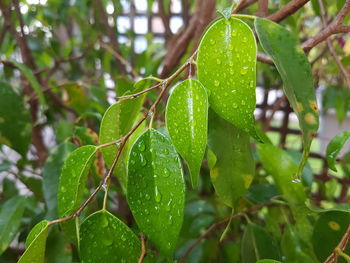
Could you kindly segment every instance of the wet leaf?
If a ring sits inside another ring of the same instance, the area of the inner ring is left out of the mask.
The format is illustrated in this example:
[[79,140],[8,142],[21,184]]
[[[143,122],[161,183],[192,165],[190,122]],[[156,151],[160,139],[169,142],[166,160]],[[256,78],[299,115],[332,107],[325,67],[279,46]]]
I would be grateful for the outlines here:
[[[81,204],[83,200],[83,195],[85,188],[88,173],[95,156],[97,146],[87,145],[77,149],[70,154],[66,160],[62,169],[58,187],[57,204],[59,217],[67,216],[73,213]],[[70,220],[61,224],[62,228],[67,235],[74,243],[79,242],[76,238],[77,232],[75,220]]]
[[23,197],[16,196],[4,202],[1,206],[0,215],[0,255],[5,251],[16,235],[17,232],[20,225],[24,209],[24,205],[25,201]]
[[[350,220],[350,213],[341,211],[328,211],[321,214],[316,223],[314,227],[312,238],[312,243],[316,254],[319,260],[322,262],[329,256],[340,241],[344,234],[349,224]],[[345,252],[345,253],[349,254],[350,252],[349,246]]]
[[318,131],[319,121],[318,108],[316,100],[315,89],[313,85],[313,81],[311,67],[306,56],[300,46],[298,38],[292,33],[282,26],[268,20],[260,18],[256,18],[255,23],[255,28],[262,47],[265,51],[272,59],[283,81],[283,89],[291,106],[298,117],[300,127],[303,134],[303,155],[299,166],[296,172],[296,177],[300,178],[303,169],[306,163],[308,157],[313,136]]
[[19,153],[23,156],[25,156],[28,150],[29,145],[31,141],[31,123],[29,113],[27,109],[25,108],[21,97],[6,83],[0,81],[0,144],[5,144]]
[[337,171],[335,164],[336,159],[339,153],[347,141],[349,140],[350,136],[350,131],[343,131],[336,135],[329,143],[326,150],[326,155],[329,168],[334,171]]
[[210,176],[216,192],[221,200],[227,205],[231,207],[234,207],[235,202],[246,193],[253,179],[255,171],[255,165],[250,147],[250,142],[248,134],[238,129],[234,126],[220,117],[211,110],[209,113],[209,126],[208,155],[212,155],[211,159],[215,159],[215,161],[210,161]]
[[26,240],[26,249],[24,253],[19,260],[18,263],[44,263],[45,255],[46,241],[48,234],[48,225],[49,221],[44,220],[35,225],[34,227],[30,232]]
[[[126,133],[130,131],[137,118],[144,100],[144,94],[135,99],[129,100],[124,101],[120,103],[118,102],[110,106],[106,111],[103,117],[100,128],[100,144],[103,144],[115,141],[123,137]],[[115,156],[117,152],[117,145],[112,145],[101,149],[106,164],[110,167],[113,162]],[[137,85],[137,89],[133,89],[132,86],[128,85],[120,87],[118,91],[122,95],[128,95],[136,93],[140,91],[146,87],[147,82]],[[125,174],[116,173],[123,189],[127,188],[126,187],[126,183],[127,179]],[[121,161],[118,165],[117,163],[116,172],[119,166],[123,165]]]
[[132,147],[129,158],[128,165],[127,199],[131,210],[140,229],[157,248],[166,256],[170,257],[175,248],[179,234],[182,225],[184,210],[185,186],[182,169],[179,157],[169,139],[154,129],[151,129],[146,131],[137,139]]
[[94,213],[85,219],[80,228],[80,257],[83,262],[97,262],[112,263],[119,262],[132,263],[137,262],[141,252],[141,248],[140,241],[136,235],[121,221],[113,215],[106,211],[102,210]]
[[51,230],[47,239],[46,252],[46,259],[48,263],[71,263],[72,261],[72,248],[68,241],[67,237],[65,237],[64,233],[60,232],[56,230]]
[[43,194],[47,209],[47,216],[50,220],[57,217],[57,197],[59,181],[60,176],[62,167],[66,159],[71,152],[77,148],[73,143],[65,142],[55,147],[50,154],[45,163],[43,173]]
[[243,21],[233,18],[229,20],[221,18],[210,25],[203,37],[200,43],[198,54],[198,79],[208,91],[210,105],[216,113],[226,120],[258,139],[255,131],[254,120],[254,111],[256,103],[256,97],[255,93],[256,83],[256,56],[257,50],[255,38],[250,28]]
[[254,263],[258,260],[266,258],[273,259],[280,259],[279,249],[275,241],[272,237],[269,232],[268,232],[263,228],[253,223],[249,223],[246,227],[242,238],[241,249],[241,255],[242,263]]
[[207,136],[208,110],[208,100],[206,92],[201,83],[196,80],[188,79],[177,85],[170,95],[166,109],[166,124],[170,138],[177,151],[186,161],[189,167],[191,178],[192,186],[197,187],[200,169],[206,148]]

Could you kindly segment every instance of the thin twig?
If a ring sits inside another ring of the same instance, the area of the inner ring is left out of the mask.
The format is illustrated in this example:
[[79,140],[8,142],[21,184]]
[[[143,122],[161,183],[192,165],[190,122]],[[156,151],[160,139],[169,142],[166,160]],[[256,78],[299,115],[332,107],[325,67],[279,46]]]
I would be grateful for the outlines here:
[[127,100],[131,100],[136,98],[143,94],[158,88],[161,87],[162,83],[159,83],[149,88],[133,94],[125,96],[117,97],[118,103],[121,103]]
[[301,8],[308,2],[311,0],[294,0],[289,2],[285,5],[285,6],[276,12],[272,14],[267,17],[268,19],[277,22],[279,22],[293,14]]
[[141,254],[139,258],[138,263],[142,263],[144,259],[147,254],[147,252],[145,242],[145,237],[142,233],[140,236],[141,244]]

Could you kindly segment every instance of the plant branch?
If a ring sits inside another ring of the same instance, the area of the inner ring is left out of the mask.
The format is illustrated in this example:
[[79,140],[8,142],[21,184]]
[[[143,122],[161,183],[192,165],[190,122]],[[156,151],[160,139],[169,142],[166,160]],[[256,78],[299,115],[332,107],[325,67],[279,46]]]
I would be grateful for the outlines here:
[[[327,38],[326,41],[328,48],[336,63],[340,69],[346,81],[348,87],[350,90],[350,76],[346,69],[340,60],[333,46],[332,41],[330,38]],[[320,8],[321,14],[322,23],[324,28],[328,27],[327,26],[327,16],[325,8],[322,0],[318,0]]]
[[326,263],[332,263],[337,262],[337,260],[340,254],[342,254],[338,252],[341,252],[345,250],[349,242],[350,238],[350,223],[346,231],[341,240],[334,250],[333,251],[331,255],[323,262]]
[[289,2],[285,6],[276,12],[268,16],[267,19],[277,22],[279,22],[286,18],[287,17],[293,14],[301,8],[308,2],[311,0],[294,0]]
[[147,254],[145,242],[145,237],[142,233],[140,236],[141,244],[141,254],[139,258],[138,263],[142,263],[144,259]]

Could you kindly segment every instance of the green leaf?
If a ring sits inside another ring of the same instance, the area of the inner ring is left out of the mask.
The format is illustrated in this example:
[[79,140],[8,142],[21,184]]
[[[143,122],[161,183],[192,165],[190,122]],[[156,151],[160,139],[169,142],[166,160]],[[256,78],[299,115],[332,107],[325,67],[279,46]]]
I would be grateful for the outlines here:
[[[110,106],[106,111],[103,117],[100,128],[100,144],[103,144],[111,142],[116,141],[124,136],[132,127],[139,113],[144,100],[144,95],[138,96],[138,98],[121,102],[122,103],[118,102]],[[117,151],[117,147],[113,145],[101,149],[104,159],[109,168],[112,164]],[[133,89],[128,86],[126,88],[123,86],[119,88],[119,92],[123,94],[127,94],[131,92],[134,93],[142,91],[148,82],[138,85],[137,89]],[[126,187],[126,183],[127,179],[125,174],[116,173],[123,189],[127,188]],[[119,163],[116,168],[116,172],[119,166],[123,164]]]
[[254,263],[258,260],[266,258],[273,259],[280,259],[279,250],[275,241],[272,237],[269,232],[268,232],[263,228],[253,223],[249,223],[246,227],[242,238],[241,247],[241,255],[242,263]]
[[56,230],[57,231],[50,231],[49,235],[47,239],[46,252],[46,259],[48,263],[71,263],[72,261],[72,250],[71,246],[68,242],[68,240],[63,233]]
[[318,109],[312,75],[311,67],[304,52],[301,48],[297,37],[293,34],[283,27],[271,21],[260,18],[256,18],[255,23],[255,28],[262,47],[265,51],[272,59],[283,81],[283,89],[289,102],[298,118],[303,135],[303,155],[299,166],[296,172],[296,177],[300,178],[303,169],[306,163],[308,157],[313,136],[317,132],[319,125],[319,120]]
[[76,149],[76,145],[70,142],[65,142],[55,147],[50,154],[46,160],[43,171],[43,194],[47,209],[47,216],[50,220],[57,217],[57,195],[58,191],[59,179],[61,174],[61,170],[66,159],[71,152]]
[[26,243],[26,249],[24,253],[19,260],[18,263],[44,263],[45,255],[46,241],[48,234],[48,225],[49,221],[44,220],[40,222],[30,231],[30,232],[27,238]]
[[[77,149],[70,154],[65,162],[61,172],[59,183],[57,198],[58,215],[61,217],[67,216],[73,213],[81,204],[83,200],[83,196],[86,185],[87,176],[91,165],[94,159],[97,148],[96,146],[86,145]],[[75,238],[78,232],[77,223],[78,217],[74,220],[68,221],[61,224],[62,228],[69,238],[75,243],[80,242]]]
[[254,122],[254,111],[256,103],[256,97],[255,93],[256,83],[256,60],[257,48],[255,38],[252,31],[245,23],[232,17],[229,21],[223,18],[212,23],[204,35],[199,45],[198,58],[198,79],[208,91],[210,105],[216,113],[226,120],[258,139],[255,129]]
[[131,210],[140,229],[157,248],[168,257],[170,257],[175,248],[183,220],[185,192],[185,186],[182,168],[179,157],[169,139],[154,129],[151,129],[146,131],[137,139],[132,147],[129,158],[128,165],[127,199]]
[[18,176],[22,183],[25,184],[28,189],[33,193],[37,200],[43,201],[42,182],[42,178],[33,177],[31,176],[27,176],[22,174],[18,174]]
[[[319,260],[322,262],[329,256],[340,241],[344,234],[349,224],[350,220],[350,216],[349,212],[337,211],[330,211],[321,214],[316,223],[314,227],[312,238],[312,243],[316,254]],[[350,253],[350,247],[348,247],[345,253]]]
[[185,159],[189,167],[193,187],[197,186],[201,164],[205,153],[207,138],[208,108],[208,101],[207,94],[201,83],[196,80],[188,79],[177,85],[170,95],[166,109],[166,124],[169,134],[171,140],[179,154]]
[[45,107],[47,104],[45,99],[44,94],[42,91],[41,86],[35,77],[32,71],[27,67],[25,65],[14,60],[11,60],[11,61],[23,74],[30,84],[31,86],[37,94],[38,97],[40,102],[41,106]]
[[79,207],[82,199],[82,193],[85,187],[85,184],[90,167],[95,155],[97,149],[96,146],[88,145],[79,148],[74,151],[70,154],[65,162],[61,172],[59,183],[58,192],[58,213],[60,217],[65,216],[71,212]]
[[227,20],[229,20],[231,18],[232,12],[237,3],[235,2],[237,1],[233,1],[232,5],[226,8],[217,10],[217,13],[221,15]]
[[328,165],[331,170],[336,171],[337,171],[336,167],[335,166],[336,159],[339,153],[345,144],[346,142],[350,137],[350,131],[343,131],[336,135],[329,143],[326,150],[326,156]]
[[80,228],[80,259],[84,262],[96,262],[113,263],[118,262],[133,263],[137,261],[141,253],[141,247],[140,242],[136,235],[121,221],[113,215],[107,211],[101,210],[91,215],[84,220]]
[[260,160],[265,169],[271,174],[277,187],[277,188],[287,201],[293,204],[303,204],[306,200],[306,195],[304,191],[303,187],[301,183],[296,183],[292,182],[291,178],[297,169],[297,165],[293,159],[288,153],[281,149],[271,144],[258,144],[257,149],[259,154]]
[[231,207],[234,207],[235,202],[246,193],[253,179],[255,171],[255,166],[250,146],[250,142],[248,134],[238,129],[234,126],[220,117],[211,110],[209,113],[209,135],[208,146],[210,150],[207,152],[212,156],[211,159],[215,156],[216,162],[212,162],[210,169],[210,176],[216,192],[221,200],[227,205]]
[[57,87],[57,89],[61,90],[63,91],[65,96],[64,97],[63,103],[68,106],[69,106],[74,109],[74,110],[80,114],[86,112],[90,105],[90,100],[89,102],[88,97],[84,88],[76,83],[67,83],[69,84],[64,84]]
[[0,144],[4,144],[10,147],[19,153],[23,156],[27,153],[28,149],[31,139],[31,123],[29,113],[27,109],[25,108],[21,97],[6,83],[0,81]]
[[0,212],[0,255],[5,251],[16,235],[21,222],[22,217],[24,209],[24,198],[19,196],[15,196],[2,204]]

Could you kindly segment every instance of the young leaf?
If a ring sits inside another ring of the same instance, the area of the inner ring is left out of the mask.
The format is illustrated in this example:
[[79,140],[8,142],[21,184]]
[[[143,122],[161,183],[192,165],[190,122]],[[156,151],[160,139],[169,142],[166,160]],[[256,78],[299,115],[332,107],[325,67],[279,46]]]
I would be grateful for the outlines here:
[[97,262],[112,263],[119,262],[132,263],[137,262],[141,252],[141,248],[140,241],[136,235],[121,221],[113,215],[104,210],[96,212],[85,219],[80,228],[80,259],[84,262]]
[[246,193],[253,179],[255,170],[255,166],[250,146],[250,142],[248,134],[240,130],[220,117],[212,111],[209,112],[209,121],[208,160],[210,171],[210,176],[216,192],[221,200],[227,205],[231,207],[234,207],[235,202]]
[[72,152],[68,157],[63,166],[60,178],[58,190],[58,213],[60,217],[65,216],[69,213],[78,208],[81,202],[82,197],[82,193],[84,189],[85,184],[87,175],[91,164],[94,158],[96,150],[96,146],[87,145],[79,148]]
[[[67,216],[73,213],[81,204],[82,200],[88,173],[95,156],[97,146],[87,145],[77,149],[71,153],[65,162],[61,173],[58,190],[58,201],[57,205],[58,209],[58,215],[61,217]],[[73,220],[62,223],[61,227],[70,239],[76,244],[79,240],[75,239],[78,232],[76,228],[77,223]]]
[[256,103],[255,86],[256,88],[256,60],[257,48],[255,38],[250,28],[243,21],[233,18],[229,20],[221,18],[210,25],[200,42],[198,54],[198,79],[208,91],[210,105],[216,113],[226,120],[258,139],[255,131],[254,120],[254,111]]
[[51,220],[57,217],[57,197],[59,181],[60,176],[62,167],[66,159],[71,152],[77,148],[74,143],[68,142],[64,142],[53,149],[52,152],[46,160],[43,171],[43,192],[46,205],[47,209],[47,217]]
[[27,109],[24,106],[22,98],[6,83],[0,81],[0,144],[4,144],[10,147],[19,153],[23,156],[27,153],[28,149],[31,139],[31,124],[29,113]]
[[327,147],[326,152],[327,162],[330,169],[334,171],[337,171],[335,164],[336,158],[339,153],[346,142],[350,137],[350,131],[343,131],[336,135],[329,143]]
[[260,18],[256,18],[255,23],[255,28],[262,47],[265,51],[272,59],[283,81],[283,88],[288,100],[299,120],[299,124],[303,134],[303,155],[299,166],[296,172],[296,177],[300,178],[303,169],[307,161],[313,136],[317,132],[319,124],[318,106],[317,105],[315,91],[313,83],[311,68],[306,56],[300,46],[297,37],[283,27],[271,21]]
[[[341,211],[331,211],[322,213],[316,222],[313,230],[312,241],[313,247],[318,259],[322,262],[330,255],[339,242],[343,236],[349,224],[350,220],[350,213]],[[350,246],[344,252],[348,254],[350,253]]]
[[206,92],[201,83],[196,80],[188,79],[176,86],[169,98],[166,110],[166,124],[170,138],[179,154],[185,159],[189,167],[191,176],[192,186],[196,187],[198,183],[198,179],[201,165],[204,155],[206,146],[207,136],[208,108],[208,100]]
[[[144,94],[135,99],[124,101],[121,103],[118,102],[110,106],[105,113],[102,120],[100,128],[100,143],[102,144],[111,142],[115,141],[119,139],[127,133],[132,127],[140,110],[144,100]],[[117,152],[117,147],[113,145],[101,149],[104,159],[107,165],[111,166],[112,163]],[[135,93],[140,91],[144,89],[146,85],[149,81],[138,84],[136,89],[132,89],[132,87],[120,88],[119,92],[122,94]],[[126,178],[124,174],[117,174],[118,178],[124,190],[126,187]],[[119,163],[116,168],[118,169]]]
[[19,260],[18,263],[44,263],[45,255],[46,241],[48,234],[48,225],[49,221],[44,220],[35,225],[34,227],[30,232],[26,240],[26,249],[24,253]]
[[157,248],[168,257],[170,257],[175,248],[179,233],[182,225],[184,209],[185,186],[181,164],[179,157],[169,139],[154,129],[151,129],[146,131],[137,139],[132,147],[129,158],[128,165],[127,199],[131,210],[140,229]]
[[5,251],[15,236],[17,232],[20,225],[24,209],[24,198],[19,196],[15,196],[2,204],[0,212],[0,255]]
[[242,238],[241,251],[242,263],[252,263],[264,258],[275,259],[280,260],[279,249],[275,241],[269,233],[263,228],[253,223],[249,223],[246,227]]

